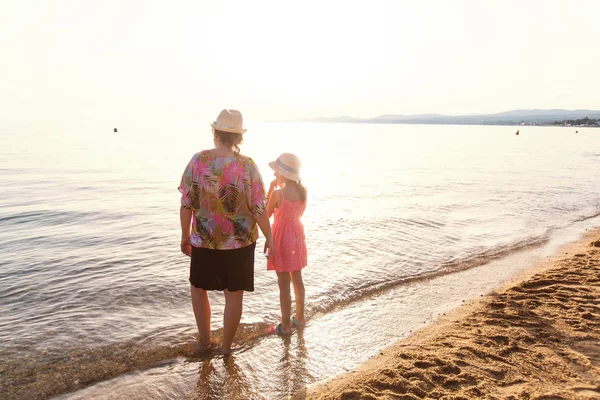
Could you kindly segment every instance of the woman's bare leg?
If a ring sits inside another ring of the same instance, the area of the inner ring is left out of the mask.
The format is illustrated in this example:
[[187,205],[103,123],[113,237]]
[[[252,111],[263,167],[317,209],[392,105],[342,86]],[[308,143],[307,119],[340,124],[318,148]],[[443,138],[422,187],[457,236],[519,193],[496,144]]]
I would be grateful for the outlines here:
[[221,349],[224,354],[230,354],[232,343],[241,319],[243,304],[243,290],[231,291],[224,289],[225,301],[225,307],[223,319],[223,339]]
[[211,308],[207,291],[201,288],[197,288],[190,284],[190,289],[193,309],[197,325],[200,345],[204,349],[209,347],[211,342],[210,340]]

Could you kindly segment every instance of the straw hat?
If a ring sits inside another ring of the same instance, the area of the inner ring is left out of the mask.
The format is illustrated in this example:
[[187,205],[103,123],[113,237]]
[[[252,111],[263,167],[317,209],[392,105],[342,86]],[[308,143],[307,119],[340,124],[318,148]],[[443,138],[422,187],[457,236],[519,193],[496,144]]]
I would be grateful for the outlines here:
[[247,129],[243,128],[243,119],[242,115],[238,110],[228,109],[223,109],[217,118],[214,122],[210,124],[215,130],[240,134],[246,133]]
[[274,171],[285,177],[294,181],[300,181],[300,174],[301,162],[299,158],[293,154],[289,153],[282,153],[277,160],[270,162],[269,165]]

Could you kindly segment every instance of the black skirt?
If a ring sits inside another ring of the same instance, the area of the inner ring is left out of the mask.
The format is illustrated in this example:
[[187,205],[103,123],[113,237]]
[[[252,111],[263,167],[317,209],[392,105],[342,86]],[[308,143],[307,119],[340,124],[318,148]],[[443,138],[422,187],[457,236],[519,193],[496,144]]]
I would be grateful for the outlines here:
[[245,291],[254,291],[254,261],[256,242],[248,246],[236,249],[226,250],[217,250],[205,248],[199,248],[192,246],[192,250],[189,281],[194,287],[206,290],[217,290],[221,291],[226,289],[230,291],[244,290]]

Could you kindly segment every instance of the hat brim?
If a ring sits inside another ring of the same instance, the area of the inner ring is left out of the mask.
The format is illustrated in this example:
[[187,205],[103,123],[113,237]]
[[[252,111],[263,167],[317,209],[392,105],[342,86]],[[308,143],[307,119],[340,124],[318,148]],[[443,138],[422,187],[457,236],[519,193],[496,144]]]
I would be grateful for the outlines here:
[[278,165],[275,161],[271,161],[268,165],[276,172],[281,175],[291,180],[296,181],[300,181],[301,179],[300,174],[295,174],[291,172],[285,170]]
[[237,128],[231,128],[219,125],[216,122],[210,123],[210,126],[217,130],[232,133],[243,134],[248,130],[244,128],[235,129]]

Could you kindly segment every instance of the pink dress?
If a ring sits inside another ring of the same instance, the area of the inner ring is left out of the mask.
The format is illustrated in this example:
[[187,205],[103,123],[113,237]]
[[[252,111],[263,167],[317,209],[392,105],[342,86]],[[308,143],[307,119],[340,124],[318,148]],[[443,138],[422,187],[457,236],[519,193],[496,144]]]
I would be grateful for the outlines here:
[[286,200],[282,192],[282,204],[274,210],[274,221],[272,225],[272,231],[275,249],[275,257],[267,259],[267,269],[278,272],[288,272],[302,270],[307,264],[307,252],[304,229],[301,218],[306,208],[306,201],[297,200],[293,201]]

